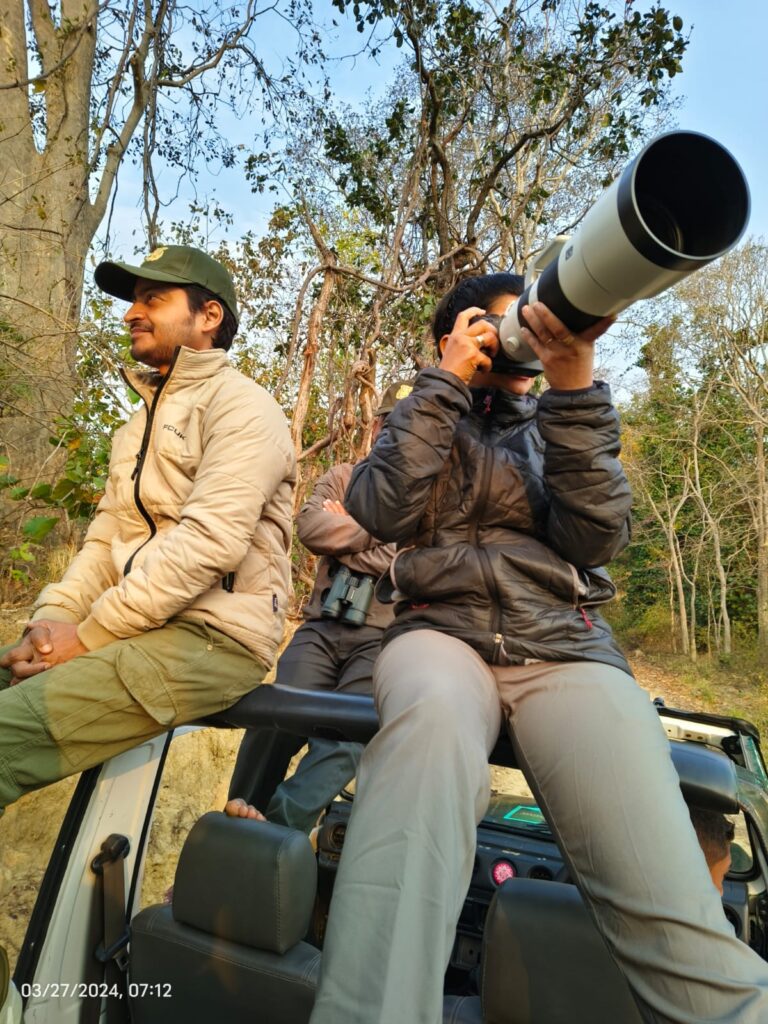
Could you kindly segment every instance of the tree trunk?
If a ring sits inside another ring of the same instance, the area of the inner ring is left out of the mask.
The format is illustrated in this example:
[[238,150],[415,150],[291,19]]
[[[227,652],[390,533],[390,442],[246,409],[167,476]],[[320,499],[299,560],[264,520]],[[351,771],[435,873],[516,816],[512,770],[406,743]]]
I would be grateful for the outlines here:
[[768,437],[764,428],[757,430],[756,459],[756,475],[758,484],[756,525],[757,537],[757,583],[756,588],[758,632],[758,649],[764,661],[768,658],[768,478],[766,466],[766,444]]
[[677,602],[678,617],[681,640],[681,649],[688,654],[690,650],[690,644],[685,594],[682,569],[680,563],[680,555],[674,530],[673,519],[666,527],[667,539],[670,555],[670,567],[673,579]]
[[719,584],[719,601],[720,623],[722,634],[722,653],[727,659],[732,653],[732,641],[731,624],[727,604],[728,584],[727,575],[723,564],[719,528],[719,524],[715,524],[713,530],[713,542],[715,563]]
[[[65,0],[61,7],[62,28],[57,28],[48,5],[30,5],[30,23],[43,70],[54,69],[41,82],[40,92],[22,86],[2,89],[2,129],[0,133],[0,201],[3,225],[0,234],[0,356],[3,368],[0,442],[10,457],[12,470],[23,479],[48,459],[52,451],[48,439],[57,418],[70,412],[74,390],[73,357],[82,288],[84,259],[98,222],[88,194],[89,162],[88,144],[90,85],[94,57],[96,8],[89,4],[73,5]],[[0,17],[0,86],[25,80],[29,74],[24,4],[19,0],[5,0]]]
[[301,377],[291,424],[291,434],[297,454],[301,453],[303,445],[302,440],[304,426],[309,407],[311,389],[320,341],[320,330],[327,307],[334,288],[335,281],[333,271],[325,270],[320,291],[309,316]]
[[2,410],[0,414],[0,442],[11,463],[11,470],[25,482],[47,465],[56,470],[50,458],[54,450],[48,442],[57,421],[70,412],[75,391],[74,354],[76,335],[76,319],[81,297],[81,271],[72,276],[60,243],[51,241],[32,229],[8,232],[0,244],[0,259],[3,263],[0,305],[0,359],[2,363]]

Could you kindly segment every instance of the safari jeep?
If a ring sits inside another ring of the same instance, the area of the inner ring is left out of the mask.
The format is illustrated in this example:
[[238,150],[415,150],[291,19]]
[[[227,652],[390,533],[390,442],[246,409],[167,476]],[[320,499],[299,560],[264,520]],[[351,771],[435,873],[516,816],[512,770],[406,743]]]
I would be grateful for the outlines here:
[[[305,1024],[311,1011],[321,959],[325,925],[353,798],[346,791],[326,810],[314,850],[303,833],[210,812],[195,822],[180,850],[172,892],[152,905],[141,906],[142,879],[152,821],[169,752],[178,738],[200,727],[188,726],[138,747],[80,776],[40,888],[12,981],[8,978],[7,959],[0,955],[0,1024],[65,1024],[94,1021],[157,1024],[258,1020],[262,1024]],[[501,739],[494,753],[494,795],[478,831],[477,855],[445,982],[444,1021],[504,1024],[630,1024],[641,1021],[628,990],[592,925],[545,821],[516,766],[509,741]],[[737,822],[732,867],[724,885],[723,910],[740,939],[768,958],[768,779],[756,727],[739,719],[659,708],[684,796],[690,804],[725,812]],[[367,741],[378,727],[373,704],[368,698],[283,690],[264,686],[206,725],[248,727],[271,724],[291,732]]]

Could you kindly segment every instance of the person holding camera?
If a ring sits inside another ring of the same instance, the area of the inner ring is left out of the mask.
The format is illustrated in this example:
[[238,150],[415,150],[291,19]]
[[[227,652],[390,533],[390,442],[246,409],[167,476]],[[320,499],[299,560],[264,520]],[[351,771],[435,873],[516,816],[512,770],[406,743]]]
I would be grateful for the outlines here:
[[731,930],[701,854],[656,710],[639,686],[598,607],[615,594],[603,564],[617,556],[629,541],[631,493],[619,460],[619,424],[607,384],[593,380],[594,342],[612,323],[608,317],[576,336],[540,301],[524,307],[524,339],[533,349],[550,386],[538,400],[529,394],[534,366],[499,373],[496,321],[524,288],[519,275],[497,274],[466,279],[440,300],[432,325],[441,363],[418,373],[412,393],[394,410],[371,453],[353,472],[344,504],[364,529],[399,546],[390,571],[397,613],[374,669],[374,692],[381,728],[366,748],[358,771],[356,795],[335,884],[324,946],[321,981],[310,1024],[399,1024],[403,1021],[440,1024],[444,976],[473,869],[477,826],[489,801],[488,757],[503,726],[509,730],[518,760],[599,928],[648,1022],[757,1024],[768,1020],[768,966]]
[[[392,604],[383,604],[374,597],[374,582],[389,569],[395,545],[381,543],[351,517],[344,506],[344,496],[354,465],[346,463],[333,466],[318,480],[312,494],[299,511],[296,523],[299,540],[319,558],[315,584],[303,614],[304,620],[278,660],[275,682],[281,686],[371,695],[372,674],[384,630],[394,616]],[[248,730],[241,744],[230,786],[227,814],[259,818],[263,808],[268,820],[309,832],[325,807],[355,775],[362,751],[361,744],[312,738],[295,774],[284,780],[290,760],[307,740],[274,729]],[[398,380],[387,389],[374,416],[373,441],[398,400],[410,392],[411,384]]]

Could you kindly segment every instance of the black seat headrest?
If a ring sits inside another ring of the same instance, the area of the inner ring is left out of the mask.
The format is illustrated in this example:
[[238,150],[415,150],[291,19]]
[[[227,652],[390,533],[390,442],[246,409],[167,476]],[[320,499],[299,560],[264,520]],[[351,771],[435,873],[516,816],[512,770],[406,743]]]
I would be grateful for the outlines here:
[[316,891],[317,875],[316,860],[307,836],[302,833],[276,824],[229,817],[220,812],[209,812],[199,819],[193,827],[181,851],[174,884],[172,909],[174,920],[226,940],[259,949],[282,954],[304,938],[308,928]]
[[515,878],[504,883],[496,892],[487,916],[483,942],[481,993],[484,1021],[489,1024],[642,1024],[642,1019],[627,984],[609,953],[575,886],[549,881]]
[[670,740],[671,756],[679,777],[681,789],[686,802],[690,805],[734,815],[739,810],[738,783],[734,764],[725,753],[699,743]]

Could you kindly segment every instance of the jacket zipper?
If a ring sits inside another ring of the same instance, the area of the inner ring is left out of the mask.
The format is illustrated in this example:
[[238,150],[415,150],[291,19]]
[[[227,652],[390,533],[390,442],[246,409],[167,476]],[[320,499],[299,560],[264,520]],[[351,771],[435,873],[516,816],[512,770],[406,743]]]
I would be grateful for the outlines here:
[[[578,572],[572,563],[568,563],[572,573],[573,585],[573,608],[578,611],[584,622],[587,630],[591,630],[594,625],[587,613],[584,606],[581,602],[582,593],[579,584],[579,577]],[[583,595],[586,596],[586,590]]]
[[480,496],[473,511],[469,532],[469,541],[477,551],[482,574],[493,603],[492,631],[494,636],[494,643],[491,664],[498,664],[498,660],[503,641],[503,636],[500,631],[502,622],[501,599],[488,555],[483,546],[478,543],[477,537],[479,522],[485,507],[490,487],[492,464],[492,449],[485,445],[484,450],[483,477],[481,484]]
[[141,500],[140,491],[141,474],[149,446],[155,414],[160,397],[171,375],[182,348],[176,347],[168,371],[159,384],[148,409],[147,420],[143,434],[140,449],[136,457],[136,463],[131,478],[134,483],[134,499],[137,509],[149,528],[149,535],[133,552],[128,559],[123,570],[124,575],[128,575],[131,570],[133,562],[136,556],[151,540],[157,533],[157,526]]
[[584,607],[579,604],[578,609],[580,614],[583,619],[587,629],[590,630],[593,628],[593,623],[589,617]]

